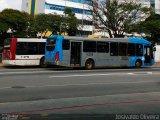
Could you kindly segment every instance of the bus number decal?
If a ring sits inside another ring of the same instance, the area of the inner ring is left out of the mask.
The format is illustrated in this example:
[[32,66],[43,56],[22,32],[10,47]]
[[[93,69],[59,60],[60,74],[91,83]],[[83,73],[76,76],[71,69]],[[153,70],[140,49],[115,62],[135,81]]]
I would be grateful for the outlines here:
[[29,58],[29,56],[21,56],[21,58]]

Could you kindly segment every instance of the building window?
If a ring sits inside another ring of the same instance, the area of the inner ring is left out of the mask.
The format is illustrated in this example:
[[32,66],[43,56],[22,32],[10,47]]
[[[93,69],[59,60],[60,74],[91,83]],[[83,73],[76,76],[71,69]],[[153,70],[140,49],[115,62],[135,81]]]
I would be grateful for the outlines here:
[[92,5],[93,4],[92,0],[66,0],[69,1],[79,3],[83,4]]
[[[52,4],[45,3],[45,8],[48,9],[54,10],[63,11],[65,10],[65,6],[56,5]],[[91,15],[94,13],[90,10],[86,10],[77,8],[73,8],[73,12],[75,13],[82,14]]]

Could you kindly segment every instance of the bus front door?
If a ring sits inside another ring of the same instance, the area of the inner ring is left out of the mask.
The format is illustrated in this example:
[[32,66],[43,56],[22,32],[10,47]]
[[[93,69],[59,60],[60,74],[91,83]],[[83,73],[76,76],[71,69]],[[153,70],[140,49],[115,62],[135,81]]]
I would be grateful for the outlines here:
[[152,55],[152,51],[151,48],[152,50],[151,46],[144,46],[144,56],[145,60],[144,63],[146,64],[150,64],[151,63],[151,59],[153,54]]
[[71,61],[70,62],[71,66],[75,66],[80,67],[81,63],[81,42],[71,42],[71,57],[70,55],[71,59],[70,58]]

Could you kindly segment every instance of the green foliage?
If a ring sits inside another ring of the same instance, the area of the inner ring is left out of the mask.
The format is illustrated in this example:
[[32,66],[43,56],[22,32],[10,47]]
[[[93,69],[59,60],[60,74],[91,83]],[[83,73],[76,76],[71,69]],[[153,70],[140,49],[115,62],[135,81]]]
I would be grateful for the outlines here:
[[[147,34],[149,34],[152,36],[147,38],[150,40],[153,41],[155,41],[155,42],[160,40],[159,36],[160,34],[160,15],[156,14],[151,14],[145,21],[138,23],[135,27],[136,30],[137,28],[138,32],[143,32]],[[133,28],[132,31],[134,30]]]
[[100,5],[97,5],[96,1],[93,6],[93,10],[95,18],[96,18],[94,22],[97,23],[98,26],[100,22],[110,34],[110,37],[116,37],[123,36],[124,32],[128,32],[132,26],[138,22],[139,21],[143,20],[150,14],[151,10],[150,8],[142,7],[141,4],[137,4],[137,3],[131,1],[127,1],[119,2],[118,0],[114,0],[110,1],[107,0],[106,2],[102,1],[104,2]]
[[38,14],[40,15],[36,15],[35,18],[35,22],[34,26],[37,32],[38,31],[47,31],[45,30],[53,31],[58,30],[59,31],[60,30],[60,26],[61,20],[62,19],[60,15],[46,14]]
[[[1,12],[0,13],[0,44],[2,44],[4,39],[8,37],[12,37],[10,36],[15,35],[18,37],[25,37],[26,33],[25,35],[27,29],[29,25],[28,21],[29,19],[29,15],[27,13],[18,11],[19,10],[8,9],[6,9]],[[6,32],[10,29],[12,33],[8,33]]]
[[65,22],[63,22],[67,24],[66,25],[65,27],[67,32],[69,36],[75,36],[76,35],[77,27],[77,18],[75,17],[75,13],[72,12],[72,8],[68,7],[66,7],[64,12],[65,14]]
[[10,28],[13,33],[16,32],[26,32],[27,26],[28,28],[28,23],[29,15],[27,13],[18,11],[19,10],[6,9],[4,10],[0,13],[0,21],[3,21],[1,22],[0,23],[0,27],[1,25],[0,31],[5,31],[9,29]]
[[[17,11],[19,10],[7,9],[6,9],[1,12],[0,13],[0,45],[4,44],[3,43],[3,40],[8,37],[12,37],[13,35],[17,37],[36,37],[36,34],[39,32],[49,31],[56,32],[60,31],[62,23],[66,24],[65,25],[65,32],[68,32],[69,35],[76,35],[77,24],[77,20],[74,13],[73,13],[71,8],[66,8],[65,12],[65,16],[61,16],[56,14],[40,14],[33,16],[28,14],[28,13]],[[7,33],[8,30],[10,30],[10,33]]]
[[64,11],[65,15],[69,14],[67,15],[75,14],[72,12],[72,8],[70,7],[66,7]]
[[74,16],[70,16],[68,19],[69,22],[68,27],[69,27],[67,33],[68,31],[68,35],[71,36],[75,36],[76,35],[77,27],[77,18]]

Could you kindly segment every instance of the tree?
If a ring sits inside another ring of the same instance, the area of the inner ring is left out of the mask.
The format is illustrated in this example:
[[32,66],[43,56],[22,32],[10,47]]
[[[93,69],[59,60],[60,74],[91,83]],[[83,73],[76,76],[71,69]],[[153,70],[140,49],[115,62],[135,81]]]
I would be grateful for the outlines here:
[[65,17],[64,15],[65,19],[65,23],[64,21],[65,25],[66,32],[67,32],[69,36],[75,36],[76,35],[77,27],[77,17],[76,19],[75,14],[72,10],[72,8],[68,7],[66,7],[64,11]]
[[7,31],[9,29],[14,33],[24,32],[25,34],[27,27],[28,29],[29,22],[28,24],[29,16],[27,13],[18,11],[19,10],[7,9],[6,9],[4,10],[0,13],[0,26],[2,26],[2,28],[0,28],[0,31]]
[[13,36],[14,35],[18,37],[25,37],[26,35],[26,31],[29,25],[28,19],[29,21],[29,15],[27,13],[18,11],[19,10],[7,9],[6,9],[1,12],[0,13],[0,34],[1,44],[3,40],[7,37],[11,37],[7,32],[9,29]]
[[160,40],[160,15],[158,14],[152,13],[146,20],[139,23],[134,27],[135,28],[131,30],[133,31],[135,29],[139,30],[137,31],[139,32],[149,34],[152,36],[148,37],[147,36],[148,40],[154,41],[156,42]]
[[104,27],[108,32],[111,38],[112,37],[118,37],[123,36],[124,33],[129,31],[131,26],[132,26],[138,22],[138,21],[145,20],[146,17],[149,16],[151,10],[149,9],[151,8],[142,7],[141,4],[138,4],[130,0],[130,1],[125,0],[122,2],[117,1],[119,0],[107,0],[105,1],[100,2],[102,3],[94,2],[93,3],[93,9],[94,19],[95,17],[94,23],[100,27]]
[[59,15],[51,14],[39,14],[35,16],[35,20],[34,25],[31,26],[35,28],[35,31],[43,32],[47,30],[48,31],[60,31],[60,26],[62,19],[63,18]]

